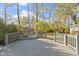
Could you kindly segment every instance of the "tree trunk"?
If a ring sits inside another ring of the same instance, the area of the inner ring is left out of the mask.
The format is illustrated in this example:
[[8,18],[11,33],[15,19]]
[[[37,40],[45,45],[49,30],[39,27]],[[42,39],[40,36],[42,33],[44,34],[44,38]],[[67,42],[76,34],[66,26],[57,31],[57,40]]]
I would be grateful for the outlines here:
[[30,27],[30,23],[29,12],[29,7],[27,3],[27,7],[28,17],[27,16],[29,23],[29,29]]
[[75,24],[77,24],[76,19],[76,15],[74,15],[74,20]]
[[6,11],[6,5],[4,3],[4,11],[5,23],[6,21],[6,13],[7,9]]
[[5,22],[6,24],[4,29],[5,31],[6,34],[7,32],[7,19],[6,10],[7,12],[6,4],[4,4],[4,16]]
[[76,19],[76,15],[71,15],[72,18],[75,24],[77,24]]
[[18,20],[18,24],[20,24],[19,12],[19,4],[17,2],[17,12]]
[[38,23],[38,7],[36,2],[36,20]]
[[49,10],[49,24],[51,21],[51,10]]
[[43,14],[43,21],[45,19],[44,15],[44,11]]
[[[38,7],[36,2],[35,6],[36,4],[36,22],[38,22]],[[36,34],[38,37],[38,28],[36,24],[37,29]]]

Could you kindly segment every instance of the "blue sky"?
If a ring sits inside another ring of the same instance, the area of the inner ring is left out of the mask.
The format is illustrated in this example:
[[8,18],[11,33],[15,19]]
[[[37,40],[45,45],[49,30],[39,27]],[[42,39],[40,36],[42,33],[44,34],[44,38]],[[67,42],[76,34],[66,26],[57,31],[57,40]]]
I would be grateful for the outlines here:
[[[7,12],[11,15],[13,15],[11,16],[17,15],[16,10],[16,5],[14,5],[12,6],[7,8]],[[54,15],[56,7],[56,4],[51,3],[53,4],[49,3],[45,3],[43,7],[48,8],[50,7],[53,8],[52,11],[52,15]],[[19,8],[20,12],[19,10],[20,16],[24,10],[25,11],[27,12],[27,4],[25,4],[21,3],[20,5],[19,3]],[[31,13],[33,9],[34,9],[32,5],[34,4],[32,3],[28,4],[29,5],[29,9]],[[45,18],[47,19],[49,16],[49,12],[45,12]],[[4,8],[4,4],[2,3],[0,3],[0,9]]]
[[[17,16],[16,5],[12,5],[12,6],[7,8],[7,13],[9,13],[11,16],[16,17]],[[52,8],[52,16],[54,16],[55,13],[56,11],[56,4],[55,3],[44,3],[43,7],[45,7],[45,8]],[[24,13],[27,13],[27,3],[25,4],[25,3],[21,3],[19,4],[19,13],[20,13],[20,15],[24,14]],[[28,5],[29,6],[29,10],[31,14],[34,14],[32,13],[34,9],[35,10],[34,7],[33,7],[34,3],[30,3]],[[45,18],[43,19],[48,20],[49,17],[49,11],[44,13],[44,16]],[[0,11],[1,9],[4,8],[4,4],[3,3],[0,3]],[[25,15],[26,15],[26,14]],[[68,22],[67,23],[68,23]]]

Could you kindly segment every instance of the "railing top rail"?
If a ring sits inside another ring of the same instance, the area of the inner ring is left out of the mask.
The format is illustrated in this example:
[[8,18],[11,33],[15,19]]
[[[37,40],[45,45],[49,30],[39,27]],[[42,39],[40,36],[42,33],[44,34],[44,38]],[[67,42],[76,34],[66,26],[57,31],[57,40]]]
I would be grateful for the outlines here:
[[70,34],[66,34],[68,38],[69,37],[75,38],[75,35]]
[[14,33],[10,33],[6,34],[9,36],[10,35],[15,35],[20,32],[16,32]]

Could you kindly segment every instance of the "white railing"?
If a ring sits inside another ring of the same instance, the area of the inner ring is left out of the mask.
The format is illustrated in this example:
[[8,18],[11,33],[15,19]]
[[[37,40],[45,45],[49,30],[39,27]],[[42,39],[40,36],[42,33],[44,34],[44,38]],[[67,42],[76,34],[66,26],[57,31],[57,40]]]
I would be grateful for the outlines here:
[[64,44],[69,46],[75,50],[78,55],[79,53],[79,35],[78,34],[74,35],[66,34],[64,36]]

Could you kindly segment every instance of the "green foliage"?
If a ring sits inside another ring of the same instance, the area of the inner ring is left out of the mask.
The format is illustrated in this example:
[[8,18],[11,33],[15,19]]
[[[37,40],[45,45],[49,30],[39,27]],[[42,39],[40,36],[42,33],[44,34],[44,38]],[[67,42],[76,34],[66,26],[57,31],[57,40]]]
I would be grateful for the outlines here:
[[13,24],[9,24],[7,27],[7,33],[11,33],[16,32],[18,31],[17,26]]
[[4,22],[2,18],[0,18],[0,40],[3,40],[5,35],[5,27],[6,23]]
[[23,17],[20,17],[20,26],[26,27],[26,26],[29,21],[25,19],[27,18],[25,16],[21,16]]
[[40,8],[39,7],[38,11],[42,12],[46,12],[50,9],[48,8],[42,8],[44,7]]
[[44,21],[39,21],[37,22],[33,22],[33,27],[36,31],[43,32],[47,32],[49,29],[50,28],[48,22]]
[[76,23],[79,24],[79,17],[76,17]]
[[76,14],[75,16],[76,12],[77,8],[76,9],[76,4],[74,3],[69,4],[71,3],[64,4],[66,3],[61,3],[57,4],[58,9],[56,15],[58,15],[59,19],[63,18],[61,19],[66,20],[66,17],[67,19],[70,15],[75,23],[77,22],[75,22],[76,20],[76,16],[75,18]]
[[50,23],[49,24],[49,28],[50,26],[49,31],[50,32],[54,32],[55,30],[55,26],[54,25],[56,24]]
[[5,39],[5,34],[7,33],[11,33],[21,31],[23,30],[23,26],[21,25],[12,24],[8,24],[8,26],[3,20],[5,19],[0,18],[0,41]]
[[28,19],[27,21],[25,16],[21,16],[23,17],[20,17],[20,24],[17,25],[16,24],[18,31],[22,32],[20,31],[24,31],[23,30],[26,26],[28,22]]
[[64,22],[60,21],[55,21],[53,24],[53,28],[51,28],[55,31],[63,33],[69,33],[69,27],[67,26],[66,25]]
[[20,32],[23,31],[23,27],[24,28],[22,24],[18,24],[20,25],[16,25],[19,32],[20,30]]
[[68,28],[67,27],[64,31],[64,33],[70,34],[68,33],[70,33],[70,29]]

